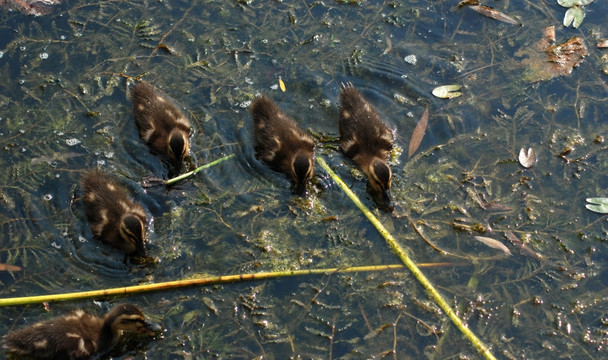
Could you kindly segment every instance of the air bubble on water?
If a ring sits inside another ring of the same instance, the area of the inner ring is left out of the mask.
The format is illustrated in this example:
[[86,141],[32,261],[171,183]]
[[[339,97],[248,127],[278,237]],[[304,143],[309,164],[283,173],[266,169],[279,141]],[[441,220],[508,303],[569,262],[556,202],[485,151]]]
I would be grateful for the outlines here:
[[247,108],[251,105],[251,101],[245,101],[243,102],[238,105],[242,108]]
[[61,249],[61,246],[55,242],[53,242],[52,241],[51,246],[57,249]]
[[42,196],[43,200],[48,201],[52,200],[53,199],[53,195],[51,194],[46,194]]
[[114,152],[110,151],[105,151],[104,153],[105,157],[109,159],[113,158]]
[[49,56],[48,53],[43,53],[39,54],[40,59],[45,60],[46,58],[47,60]]
[[270,87],[272,90],[276,90],[278,88],[278,84],[273,84],[275,85],[271,85]]
[[72,139],[66,139],[66,144],[69,146],[73,146],[78,144],[82,142],[81,141],[75,138],[70,138]]
[[97,159],[97,164],[98,166],[102,166],[105,165],[105,160],[100,160],[102,159],[98,160]]

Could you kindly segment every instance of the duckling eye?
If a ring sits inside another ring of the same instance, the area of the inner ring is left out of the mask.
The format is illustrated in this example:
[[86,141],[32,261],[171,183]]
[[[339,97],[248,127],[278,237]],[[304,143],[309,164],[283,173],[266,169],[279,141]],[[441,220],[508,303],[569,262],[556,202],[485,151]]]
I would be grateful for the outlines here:
[[125,217],[120,226],[120,230],[121,234],[123,234],[125,238],[132,239],[134,243],[142,241],[143,237],[143,230],[141,221],[137,217],[130,215]]
[[370,182],[374,183],[373,186],[378,188],[378,190],[390,189],[392,180],[392,173],[390,168],[387,164],[383,162],[377,161],[372,166],[372,172],[373,182],[370,177]]
[[303,154],[300,154],[296,156],[292,165],[292,171],[294,175],[296,181],[303,181],[312,177],[314,171],[311,160],[309,157]]
[[169,153],[173,158],[178,159],[182,159],[186,155],[188,150],[186,141],[181,133],[176,135],[174,135],[170,138],[169,147]]

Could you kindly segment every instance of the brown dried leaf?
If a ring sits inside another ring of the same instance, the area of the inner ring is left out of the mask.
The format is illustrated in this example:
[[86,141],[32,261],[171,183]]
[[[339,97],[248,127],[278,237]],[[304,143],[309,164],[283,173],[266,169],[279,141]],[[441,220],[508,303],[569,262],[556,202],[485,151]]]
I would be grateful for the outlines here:
[[475,239],[492,248],[503,251],[506,255],[512,255],[509,249],[503,244],[499,241],[492,238],[481,236],[474,236]]
[[608,39],[600,41],[596,44],[597,49],[598,48],[608,48]]
[[428,106],[424,112],[415,128],[413,132],[410,140],[408,154],[408,158],[412,156],[416,151],[420,145],[425,133],[428,122],[429,112]]
[[0,271],[22,271],[22,268],[18,266],[13,265],[3,264],[0,263]]
[[522,62],[528,69],[524,76],[524,80],[531,82],[544,81],[559,76],[567,75],[571,73],[574,67],[578,66],[588,54],[588,50],[583,40],[579,37],[574,37],[560,44],[554,45],[551,32],[546,29],[543,37],[537,42],[536,46],[524,46],[514,55],[519,56],[527,56]]
[[523,25],[516,20],[512,17],[505,14],[488,6],[482,5],[469,5],[468,7],[479,13],[484,16],[506,23],[516,25]]

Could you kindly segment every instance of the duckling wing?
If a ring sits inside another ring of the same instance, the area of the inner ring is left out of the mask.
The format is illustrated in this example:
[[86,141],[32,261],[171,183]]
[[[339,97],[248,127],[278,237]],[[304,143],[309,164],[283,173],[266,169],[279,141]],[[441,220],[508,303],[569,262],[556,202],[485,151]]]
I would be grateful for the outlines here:
[[301,130],[293,120],[280,111],[280,110],[267,96],[262,96],[257,98],[252,102],[251,111],[254,122],[256,156],[260,157],[276,170],[281,171],[285,171],[291,169],[290,160],[300,151],[308,152],[312,155],[314,144],[313,140],[308,134]]
[[341,91],[340,98],[341,110],[340,108],[339,128],[341,140],[341,147],[347,156],[352,157],[359,154],[364,153],[371,156],[377,156],[384,159],[392,147],[393,141],[393,135],[391,131],[380,118],[377,112],[371,104],[352,86],[347,86]]

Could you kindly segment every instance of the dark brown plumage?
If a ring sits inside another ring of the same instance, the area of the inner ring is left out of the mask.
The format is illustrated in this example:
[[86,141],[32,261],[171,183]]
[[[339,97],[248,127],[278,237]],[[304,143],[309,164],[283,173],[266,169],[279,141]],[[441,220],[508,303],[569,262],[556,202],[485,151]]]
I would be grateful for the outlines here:
[[140,82],[133,86],[132,95],[136,124],[139,131],[140,138],[146,142],[153,152],[161,155],[168,164],[170,176],[181,171],[183,159],[189,153],[189,136],[191,129],[190,123],[184,114],[172,103],[170,99],[161,93],[148,83]]
[[141,310],[136,306],[129,304],[122,304],[115,307],[102,318],[87,314],[83,310],[78,310],[66,315],[40,322],[28,327],[9,333],[5,338],[6,343],[4,347],[11,354],[39,359],[89,359],[96,355],[105,353],[115,346],[123,332],[131,332],[146,333],[151,335],[161,330],[159,325],[147,322]]
[[372,189],[382,197],[383,206],[391,208],[390,194],[389,192],[392,180],[392,172],[386,160],[392,148],[393,142],[393,133],[380,118],[375,109],[351,84],[346,84],[340,94],[340,112],[339,125],[341,148],[348,157],[352,158],[355,163],[367,176]]
[[299,128],[295,122],[284,114],[280,110],[267,96],[263,95],[253,101],[250,108],[254,122],[256,156],[266,162],[273,170],[285,173],[290,176],[295,185],[295,194],[304,195],[307,180],[313,176],[314,170],[313,165],[314,143],[311,137]]
[[144,209],[139,205],[130,200],[127,191],[110,177],[97,169],[87,172],[82,179],[82,197],[85,207],[85,211],[90,223],[93,234],[102,241],[123,251],[127,254],[142,257],[146,255],[144,246],[146,217]]

